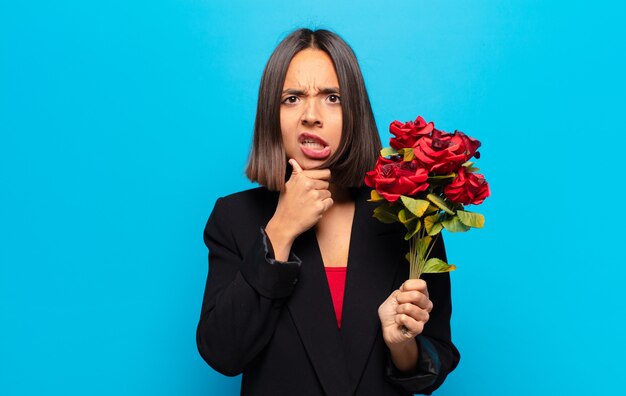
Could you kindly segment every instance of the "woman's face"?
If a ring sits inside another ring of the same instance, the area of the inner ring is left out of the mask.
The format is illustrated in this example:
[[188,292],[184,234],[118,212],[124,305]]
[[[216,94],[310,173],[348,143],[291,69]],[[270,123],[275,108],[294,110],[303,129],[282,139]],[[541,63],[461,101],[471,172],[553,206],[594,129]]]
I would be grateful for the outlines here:
[[291,61],[287,71],[281,99],[280,116],[282,139],[287,156],[296,160],[303,169],[312,169],[320,166],[337,150],[341,139],[342,127],[342,111],[340,101],[339,82],[331,59],[324,51],[313,49],[305,49],[296,54]]

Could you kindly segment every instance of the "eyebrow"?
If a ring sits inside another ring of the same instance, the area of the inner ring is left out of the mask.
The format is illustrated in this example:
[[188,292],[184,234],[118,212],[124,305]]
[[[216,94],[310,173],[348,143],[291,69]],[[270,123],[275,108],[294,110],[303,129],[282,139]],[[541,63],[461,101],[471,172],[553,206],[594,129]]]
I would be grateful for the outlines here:
[[[326,94],[339,93],[339,88],[337,87],[323,87],[317,91],[322,94]],[[282,91],[282,95],[283,94],[304,95],[307,92],[304,90],[290,88],[292,89],[287,89]]]

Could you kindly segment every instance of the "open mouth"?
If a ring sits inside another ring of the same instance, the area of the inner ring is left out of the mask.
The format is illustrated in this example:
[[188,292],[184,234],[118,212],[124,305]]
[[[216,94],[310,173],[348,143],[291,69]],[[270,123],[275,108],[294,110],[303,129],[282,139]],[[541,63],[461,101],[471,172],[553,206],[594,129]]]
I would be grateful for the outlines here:
[[301,133],[299,136],[299,142],[302,153],[306,156],[313,159],[324,159],[330,156],[331,150],[329,144],[320,137],[316,135],[308,133]]

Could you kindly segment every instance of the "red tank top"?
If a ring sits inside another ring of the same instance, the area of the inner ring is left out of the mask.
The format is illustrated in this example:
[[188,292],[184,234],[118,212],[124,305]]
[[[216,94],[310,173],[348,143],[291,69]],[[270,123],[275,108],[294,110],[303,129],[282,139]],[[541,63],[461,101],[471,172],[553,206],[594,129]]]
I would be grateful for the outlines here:
[[326,274],[328,281],[330,291],[337,322],[339,329],[341,326],[342,308],[344,296],[347,267],[325,267]]

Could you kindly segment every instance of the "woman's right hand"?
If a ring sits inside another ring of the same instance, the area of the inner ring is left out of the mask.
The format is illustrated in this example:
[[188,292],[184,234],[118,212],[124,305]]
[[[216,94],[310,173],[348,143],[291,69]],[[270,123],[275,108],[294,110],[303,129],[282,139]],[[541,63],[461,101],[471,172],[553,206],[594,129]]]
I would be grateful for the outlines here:
[[275,213],[266,226],[265,230],[272,244],[276,261],[287,261],[294,240],[301,234],[315,225],[333,204],[329,187],[330,169],[308,170],[303,170],[295,159],[290,159],[289,162],[293,170],[291,175],[280,194],[278,203]]

